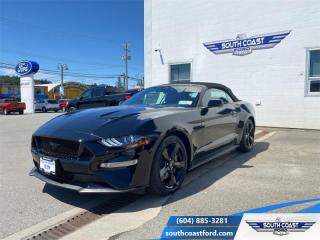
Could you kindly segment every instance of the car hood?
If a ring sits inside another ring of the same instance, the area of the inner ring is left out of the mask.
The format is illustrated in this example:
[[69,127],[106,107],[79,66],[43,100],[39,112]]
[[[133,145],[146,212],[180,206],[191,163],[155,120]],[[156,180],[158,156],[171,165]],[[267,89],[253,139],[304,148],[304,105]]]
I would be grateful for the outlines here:
[[88,138],[89,135],[93,137],[104,137],[111,136],[109,137],[122,136],[134,133],[146,123],[154,120],[157,118],[182,112],[189,111],[185,108],[168,107],[162,108],[153,108],[141,106],[128,106],[122,105],[122,106],[94,108],[70,112],[59,116],[49,121],[40,127],[33,135],[42,136],[76,139]]

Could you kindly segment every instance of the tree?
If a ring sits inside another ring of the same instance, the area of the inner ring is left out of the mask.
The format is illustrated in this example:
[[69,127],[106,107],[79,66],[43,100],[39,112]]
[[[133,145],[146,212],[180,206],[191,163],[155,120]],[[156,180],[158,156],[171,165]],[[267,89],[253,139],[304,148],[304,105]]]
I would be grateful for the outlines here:
[[115,85],[116,85],[117,88],[122,89],[124,88],[124,84],[121,78],[122,77],[118,77]]
[[144,77],[141,79],[137,80],[137,82],[136,86],[142,88],[144,88]]
[[18,85],[20,84],[20,80],[19,77],[15,76],[0,76],[0,84],[3,85]]
[[[12,76],[2,75],[4,76],[0,76],[0,85],[20,85],[20,78],[16,76]],[[49,84],[53,82],[46,80],[48,79],[42,79],[38,80],[34,80],[35,84]]]

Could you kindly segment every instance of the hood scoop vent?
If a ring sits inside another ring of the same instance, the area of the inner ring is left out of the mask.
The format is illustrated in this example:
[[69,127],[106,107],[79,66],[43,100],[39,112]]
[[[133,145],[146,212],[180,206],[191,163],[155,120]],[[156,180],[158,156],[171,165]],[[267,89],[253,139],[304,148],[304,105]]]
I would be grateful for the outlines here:
[[98,118],[103,118],[107,117],[111,119],[114,119],[118,117],[113,116],[113,117],[109,115],[111,115],[119,111],[110,111],[112,112],[108,112],[98,116],[100,117]]

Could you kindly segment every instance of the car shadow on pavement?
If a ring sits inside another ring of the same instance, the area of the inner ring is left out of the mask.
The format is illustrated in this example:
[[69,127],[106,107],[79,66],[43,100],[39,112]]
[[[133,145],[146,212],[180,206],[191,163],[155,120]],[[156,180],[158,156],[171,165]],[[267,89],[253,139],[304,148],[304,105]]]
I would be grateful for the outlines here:
[[179,190],[171,196],[167,203],[171,203],[198,193],[204,190],[212,185],[217,181],[234,171],[241,168],[253,168],[254,166],[246,164],[249,160],[254,158],[258,155],[268,150],[270,143],[264,142],[257,142],[254,147],[253,151],[246,153],[239,153],[236,151],[232,153],[213,160],[206,164],[190,172],[185,179],[185,183],[180,190]]
[[[270,144],[266,142],[257,142],[251,152],[245,153],[239,153],[236,151],[211,161],[189,172],[186,177],[184,183],[178,191],[168,197],[152,196],[152,194],[147,193],[143,196],[138,196],[132,193],[114,194],[80,194],[74,191],[60,188],[46,184],[44,187],[43,192],[48,194],[62,202],[71,205],[91,211],[92,206],[85,206],[89,202],[100,197],[104,204],[108,203],[117,205],[115,201],[119,201],[119,198],[127,199],[129,204],[138,199],[145,200],[145,204],[138,204],[137,207],[126,209],[120,209],[116,206],[115,209],[121,212],[141,211],[147,208],[153,208],[172,203],[199,193],[212,185],[217,181],[235,170],[242,168],[252,168],[252,165],[245,165],[248,161],[254,158],[258,155],[268,150]],[[159,201],[149,201],[151,197],[153,199],[159,198]],[[110,209],[108,209],[106,213],[110,213]],[[104,214],[103,211],[98,214]]]
[[92,194],[79,194],[78,192],[67,189],[60,188],[49,184],[45,184],[43,189],[43,193],[46,193],[50,195],[56,199],[69,205],[72,205],[77,207],[86,209],[87,207],[86,208],[87,203],[95,199],[99,198],[103,198],[106,200],[112,199],[112,195]]

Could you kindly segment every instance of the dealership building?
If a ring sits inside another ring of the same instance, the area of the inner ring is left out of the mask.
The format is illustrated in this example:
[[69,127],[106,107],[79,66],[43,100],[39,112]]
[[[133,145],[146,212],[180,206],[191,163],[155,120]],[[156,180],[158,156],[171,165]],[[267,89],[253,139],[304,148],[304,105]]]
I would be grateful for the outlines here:
[[257,0],[227,1],[205,0],[145,0],[144,26],[145,56],[145,83],[146,87],[169,83],[201,81],[221,83],[231,88],[238,98],[252,103],[255,107],[257,125],[262,126],[295,128],[320,129],[320,0],[273,0],[267,1]]

